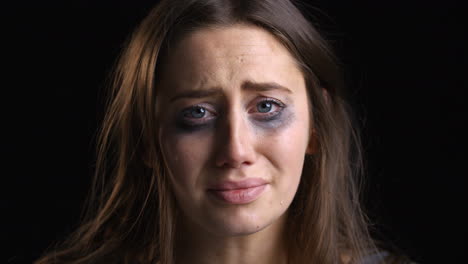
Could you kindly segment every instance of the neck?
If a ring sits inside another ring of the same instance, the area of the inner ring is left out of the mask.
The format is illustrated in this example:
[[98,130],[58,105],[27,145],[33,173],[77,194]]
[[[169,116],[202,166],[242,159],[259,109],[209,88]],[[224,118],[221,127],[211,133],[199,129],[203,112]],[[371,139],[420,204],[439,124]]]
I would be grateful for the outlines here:
[[178,236],[175,247],[176,264],[189,263],[196,264],[200,263],[207,264],[215,263],[232,264],[267,264],[283,264],[287,263],[286,237],[284,232],[286,221],[286,213],[282,217],[260,231],[248,235],[228,236],[218,236],[210,233],[199,228],[187,228],[188,225],[182,225],[185,227],[179,229]]

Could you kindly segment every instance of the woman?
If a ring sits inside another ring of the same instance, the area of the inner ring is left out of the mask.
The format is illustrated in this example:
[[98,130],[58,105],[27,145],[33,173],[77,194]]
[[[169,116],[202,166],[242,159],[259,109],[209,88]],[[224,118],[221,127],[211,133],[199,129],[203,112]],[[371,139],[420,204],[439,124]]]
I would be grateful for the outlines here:
[[361,162],[360,142],[351,122],[351,115],[344,98],[343,83],[336,61],[327,43],[290,1],[253,0],[162,0],[150,13],[133,34],[120,58],[115,71],[107,114],[100,132],[96,175],[86,217],[78,230],[59,248],[40,259],[35,263],[382,263],[386,254],[379,254],[368,233],[358,200],[357,184]]

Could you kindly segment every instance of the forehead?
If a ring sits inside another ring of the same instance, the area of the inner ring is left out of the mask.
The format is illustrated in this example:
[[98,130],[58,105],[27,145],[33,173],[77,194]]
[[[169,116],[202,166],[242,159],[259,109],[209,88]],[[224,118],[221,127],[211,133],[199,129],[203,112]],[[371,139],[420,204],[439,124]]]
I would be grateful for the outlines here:
[[217,28],[208,28],[195,31],[182,38],[170,51],[169,58],[163,78],[172,89],[162,89],[169,93],[190,89],[202,89],[208,86],[217,86],[224,88],[228,86],[239,86],[240,82],[250,81],[259,82],[276,82],[284,86],[289,86],[293,82],[302,81],[302,75],[294,59],[288,51],[273,35],[261,28],[249,25],[238,24],[233,26]]
[[189,58],[197,59],[198,62],[209,62],[214,59],[219,59],[231,57],[235,57],[239,58],[243,57],[247,59],[252,56],[258,56],[275,54],[280,55],[287,55],[280,51],[286,50],[276,38],[266,31],[260,28],[242,24],[228,27],[216,28],[209,28],[196,31],[183,38],[179,44],[175,55],[183,56]]

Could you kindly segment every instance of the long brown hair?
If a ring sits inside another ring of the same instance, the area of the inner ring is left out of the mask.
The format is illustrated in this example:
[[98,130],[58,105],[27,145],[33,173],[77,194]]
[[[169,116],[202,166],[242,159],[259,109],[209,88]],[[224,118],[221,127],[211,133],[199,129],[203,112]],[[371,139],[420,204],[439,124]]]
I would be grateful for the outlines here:
[[158,121],[155,112],[155,103],[158,90],[159,73],[170,50],[178,40],[186,34],[205,27],[226,26],[242,23],[262,28],[277,38],[292,54],[303,73],[313,114],[314,134],[317,140],[317,153],[306,158],[299,188],[291,207],[287,227],[290,263],[356,263],[376,247],[368,235],[365,217],[362,212],[358,196],[359,180],[362,170],[361,145],[344,92],[344,84],[339,64],[330,47],[321,35],[299,10],[296,3],[285,0],[162,0],[148,15],[133,33],[121,55],[113,73],[108,105],[97,142],[97,158],[95,175],[85,216],[80,226],[60,247],[53,249],[36,263],[157,263],[172,264],[177,210],[162,160],[157,134]]

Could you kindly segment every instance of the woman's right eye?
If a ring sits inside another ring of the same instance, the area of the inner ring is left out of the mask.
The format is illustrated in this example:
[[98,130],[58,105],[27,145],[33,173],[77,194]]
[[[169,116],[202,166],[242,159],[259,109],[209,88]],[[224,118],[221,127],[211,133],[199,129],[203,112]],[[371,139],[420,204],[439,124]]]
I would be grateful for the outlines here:
[[180,118],[181,123],[185,125],[186,126],[195,127],[193,126],[205,125],[209,123],[212,119],[216,117],[216,112],[204,106],[199,105],[195,105],[182,110]]
[[184,110],[183,112],[183,116],[189,118],[197,118],[195,119],[203,118],[206,114],[207,111],[206,108],[200,106],[196,106]]
[[195,105],[187,108],[181,111],[177,122],[179,127],[185,131],[189,132],[193,132],[197,130],[201,129],[212,124],[212,122],[216,117],[216,112],[210,108],[200,105]]

